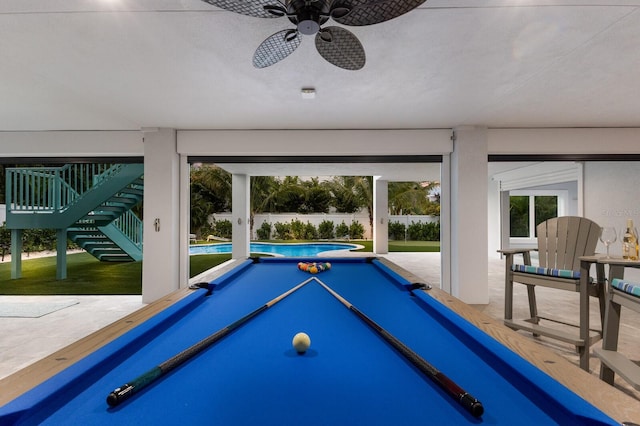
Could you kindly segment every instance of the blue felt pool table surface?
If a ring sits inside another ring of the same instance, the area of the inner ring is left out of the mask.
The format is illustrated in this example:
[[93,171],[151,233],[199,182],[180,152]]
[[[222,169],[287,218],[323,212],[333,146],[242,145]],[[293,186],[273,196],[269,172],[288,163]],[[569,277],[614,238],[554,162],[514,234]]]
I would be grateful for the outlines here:
[[[228,325],[312,276],[296,267],[299,259],[267,258],[255,263],[250,260],[211,283],[212,293],[202,288],[0,409],[0,424],[86,424],[344,425],[493,424],[497,425],[610,424],[618,423],[431,297],[428,291],[408,291],[409,282],[379,262],[359,258],[331,259],[332,269],[314,275],[482,402],[486,413],[476,419],[411,364],[375,332],[314,280],[263,312],[214,345],[116,407],[106,405],[106,394],[216,331]],[[311,337],[311,348],[301,356],[291,346],[292,337],[302,330]]]

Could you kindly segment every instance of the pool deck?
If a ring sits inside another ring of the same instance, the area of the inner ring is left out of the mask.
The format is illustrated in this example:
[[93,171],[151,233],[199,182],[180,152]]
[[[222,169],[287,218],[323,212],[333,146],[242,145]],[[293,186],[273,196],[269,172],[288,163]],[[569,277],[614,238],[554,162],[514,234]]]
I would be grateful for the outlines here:
[[[0,379],[5,377],[108,325],[143,307],[141,296],[0,296],[0,304],[27,302],[37,304],[44,304],[63,300],[74,299],[79,303],[36,318],[10,317],[0,317]],[[390,253],[383,256],[422,280],[437,287],[440,280],[440,253]],[[504,261],[497,258],[488,259],[489,271],[488,275],[490,304],[472,306],[497,320],[502,320],[504,301]],[[640,314],[627,310],[623,313],[619,350],[631,355],[640,353]],[[573,293],[554,291],[550,289],[540,289],[537,301],[551,304],[550,309],[568,316],[577,316],[578,306]],[[578,365],[578,357],[572,345],[537,337],[536,341]],[[640,392],[634,390],[625,382],[616,377],[616,387],[640,401]],[[597,302],[594,298],[591,311],[593,325],[599,322]],[[591,373],[597,376],[599,372],[599,359],[591,356]],[[192,282],[207,281],[208,271],[193,278]],[[215,273],[219,274],[223,269],[233,267],[230,262],[217,267]],[[372,256],[372,253],[363,253],[362,256]],[[524,290],[516,296],[525,296]],[[531,335],[522,333],[529,338],[534,339]],[[591,347],[599,347],[600,341]],[[542,290],[553,291],[548,293]]]

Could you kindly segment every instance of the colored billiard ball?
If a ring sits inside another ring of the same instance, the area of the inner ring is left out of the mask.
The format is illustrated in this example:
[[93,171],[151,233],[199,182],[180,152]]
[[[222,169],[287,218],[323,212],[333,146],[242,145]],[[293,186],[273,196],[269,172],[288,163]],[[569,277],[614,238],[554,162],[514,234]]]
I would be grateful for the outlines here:
[[292,343],[293,347],[299,354],[303,354],[307,351],[310,346],[311,342],[310,338],[307,334],[303,332],[298,332],[293,338]]

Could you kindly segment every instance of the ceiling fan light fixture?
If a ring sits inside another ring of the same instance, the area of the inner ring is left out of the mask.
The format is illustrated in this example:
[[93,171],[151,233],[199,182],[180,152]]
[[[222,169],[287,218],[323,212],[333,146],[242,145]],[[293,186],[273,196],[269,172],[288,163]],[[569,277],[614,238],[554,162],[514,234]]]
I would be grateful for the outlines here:
[[[256,68],[263,68],[273,65],[287,57],[301,44],[302,38],[297,35],[315,35],[315,44],[317,52],[329,63],[346,70],[358,70],[364,67],[366,60],[364,49],[356,35],[341,26],[369,26],[390,20],[409,12],[423,4],[427,0],[201,0],[211,5],[239,14],[261,18],[280,18],[285,17],[294,25],[295,29],[278,31],[263,41],[254,53],[253,63]],[[331,19],[335,20],[340,26],[322,27]]]
[[306,35],[313,35],[317,33],[320,29],[320,25],[316,21],[312,20],[308,19],[310,20],[304,20],[299,22],[297,26],[298,31],[303,34]]

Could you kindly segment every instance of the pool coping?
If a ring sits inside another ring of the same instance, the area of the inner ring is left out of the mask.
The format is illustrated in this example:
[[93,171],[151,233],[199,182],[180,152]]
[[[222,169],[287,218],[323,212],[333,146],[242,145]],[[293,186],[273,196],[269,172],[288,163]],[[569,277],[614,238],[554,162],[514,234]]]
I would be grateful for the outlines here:
[[[337,249],[320,252],[310,257],[344,256],[350,253],[353,253],[353,250],[361,250],[365,248],[365,246],[360,244],[349,242],[328,242],[316,242],[294,243],[276,243],[256,242],[252,242],[249,244],[258,244],[282,246],[309,245],[350,245],[355,247],[346,249]],[[269,252],[252,251],[249,253],[253,253],[263,255],[269,255],[275,257],[300,257],[296,255],[285,255],[277,253]],[[193,244],[188,247],[193,247],[216,246],[224,244],[233,244],[228,241],[224,242],[201,244]],[[227,254],[232,252],[223,252],[221,253],[190,253],[189,256],[195,256],[209,254]],[[368,252],[369,257],[372,253]]]

